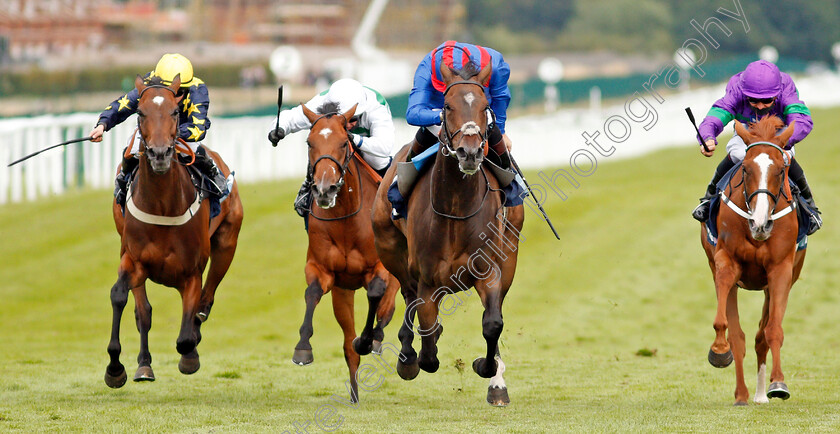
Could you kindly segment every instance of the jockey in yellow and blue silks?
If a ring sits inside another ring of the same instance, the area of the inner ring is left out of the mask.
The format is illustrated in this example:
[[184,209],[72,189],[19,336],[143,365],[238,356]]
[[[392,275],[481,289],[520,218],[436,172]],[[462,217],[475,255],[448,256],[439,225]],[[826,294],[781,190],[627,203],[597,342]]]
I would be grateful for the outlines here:
[[492,73],[486,83],[482,83],[491,109],[495,114],[495,124],[488,132],[488,141],[496,156],[502,157],[501,165],[505,168],[511,164],[505,153],[510,149],[511,144],[505,133],[506,112],[511,98],[508,82],[510,71],[509,65],[504,60],[502,54],[494,49],[450,40],[440,45],[425,56],[417,68],[414,77],[413,87],[410,93],[406,118],[408,124],[421,127],[417,132],[408,159],[412,158],[439,141],[437,137],[441,128],[441,114],[444,104],[444,92],[446,88],[440,75],[440,65],[444,64],[458,70],[470,70],[476,74],[487,65],[491,65]]
[[[145,80],[159,80],[161,84],[170,85],[176,76],[180,74],[181,84],[176,96],[180,110],[178,136],[185,141],[196,156],[194,164],[219,190],[213,193],[223,196],[227,187],[224,175],[219,171],[212,158],[208,156],[200,142],[204,139],[211,123],[208,117],[209,97],[207,88],[202,80],[194,76],[192,64],[187,58],[179,54],[164,54],[158,62],[153,71],[146,75]],[[100,115],[96,126],[90,134],[94,142],[101,142],[103,133],[124,121],[138,110],[139,93],[136,88],[111,103]],[[120,173],[116,177],[115,196],[118,204],[124,205],[126,194],[128,176],[137,167],[140,139],[138,130],[129,140],[130,150],[126,149]]]

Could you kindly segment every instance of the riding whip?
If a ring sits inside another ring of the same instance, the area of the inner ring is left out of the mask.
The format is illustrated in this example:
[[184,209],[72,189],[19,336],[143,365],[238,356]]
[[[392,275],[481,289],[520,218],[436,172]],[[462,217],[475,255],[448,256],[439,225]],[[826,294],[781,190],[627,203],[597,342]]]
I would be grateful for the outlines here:
[[694,127],[697,134],[698,139],[703,148],[706,152],[710,152],[707,146],[700,136],[699,130],[696,124],[695,118],[692,112],[690,107],[686,107],[685,110],[691,122]]
[[19,159],[7,165],[8,168],[16,164],[26,160],[48,150],[58,147],[63,146],[74,143],[86,141],[91,140],[92,136],[87,137],[69,140],[43,149]]
[[275,148],[280,140],[274,140],[277,136],[272,137],[272,132],[276,133],[279,129],[279,116],[281,111],[283,96],[283,85],[280,85],[278,89],[278,100],[277,102],[278,112],[275,129],[269,133],[269,140],[272,144]]
[[560,241],[560,238],[557,232],[542,206],[539,201],[537,201],[530,186],[526,180],[523,173],[510,152],[508,152],[512,165],[518,173],[527,187],[529,192],[534,199],[534,201],[541,212],[543,217],[549,226],[556,238]]

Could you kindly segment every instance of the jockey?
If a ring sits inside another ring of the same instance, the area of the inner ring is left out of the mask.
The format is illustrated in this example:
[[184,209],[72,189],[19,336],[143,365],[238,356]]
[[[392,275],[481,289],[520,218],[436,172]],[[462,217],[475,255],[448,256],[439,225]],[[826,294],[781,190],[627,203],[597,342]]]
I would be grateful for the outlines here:
[[[716,101],[699,127],[700,138],[708,148],[708,152],[701,148],[701,153],[707,157],[712,157],[717,144],[716,138],[730,121],[734,119],[739,122],[754,122],[764,116],[770,115],[779,116],[787,125],[795,121],[794,133],[784,148],[790,152],[791,156],[795,155],[794,145],[804,139],[812,131],[813,123],[809,110],[799,98],[796,86],[788,74],[780,72],[776,65],[767,61],[761,60],[750,63],[745,70],[733,76],[727,85],[725,95]],[[708,216],[711,198],[716,194],[716,183],[736,164],[744,159],[746,152],[746,145],[739,135],[735,133],[726,146],[727,155],[718,166],[705,195],[691,215],[699,221],[704,222]],[[788,176],[796,183],[802,197],[815,211],[811,216],[809,235],[819,229],[822,222],[803,171],[797,160],[792,158]]]
[[[323,107],[333,106],[338,113],[345,113],[356,105],[354,115],[347,124],[350,139],[364,159],[378,174],[384,175],[392,160],[391,154],[395,141],[395,130],[389,105],[383,96],[376,91],[352,79],[346,78],[335,82],[326,90],[315,96],[305,104],[309,109],[317,112]],[[269,139],[275,145],[287,135],[312,127],[304,113],[302,107],[299,105],[291,109],[282,111],[276,120],[279,128],[270,130]],[[301,187],[294,205],[295,209],[300,216],[304,217],[308,214],[311,204],[312,181],[308,174]]]
[[[178,100],[180,110],[178,129],[178,134],[195,154],[194,166],[205,175],[218,190],[213,192],[223,197],[227,191],[227,184],[224,176],[201,144],[211,123],[207,115],[209,104],[208,90],[202,80],[194,76],[191,62],[185,57],[179,54],[164,54],[155,67],[144,79],[148,80],[154,77],[159,78],[165,86],[171,84],[176,75],[180,74],[181,84],[176,96]],[[100,116],[96,126],[90,133],[93,143],[102,141],[103,133],[124,121],[138,110],[139,91],[135,88],[110,104]],[[120,171],[116,178],[115,198],[118,204],[124,205],[127,192],[127,180],[130,173],[137,167],[140,140],[139,129],[129,140],[130,150],[126,149]]]
[[488,64],[492,67],[491,77],[483,84],[490,107],[495,114],[495,124],[488,125],[488,141],[502,167],[506,169],[510,167],[510,160],[507,153],[511,148],[511,143],[505,134],[506,111],[511,98],[510,91],[507,84],[510,73],[509,65],[505,62],[501,53],[490,48],[450,40],[440,45],[424,57],[417,68],[414,77],[413,87],[410,93],[406,117],[407,123],[419,127],[408,155],[408,161],[439,141],[438,136],[441,128],[445,86],[440,75],[440,67],[442,63],[457,70],[468,70],[470,74],[475,75]]

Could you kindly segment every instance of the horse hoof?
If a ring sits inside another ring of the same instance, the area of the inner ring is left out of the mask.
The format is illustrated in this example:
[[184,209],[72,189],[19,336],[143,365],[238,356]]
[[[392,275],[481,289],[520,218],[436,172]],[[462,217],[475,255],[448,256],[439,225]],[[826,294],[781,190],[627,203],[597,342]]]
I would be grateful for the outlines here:
[[439,360],[435,356],[435,358],[429,361],[424,362],[421,356],[421,360],[419,360],[418,365],[419,368],[429,373],[433,373],[438,371],[440,364]]
[[790,396],[789,390],[784,382],[773,382],[770,386],[767,393],[767,398],[780,398],[783,400],[787,400]]
[[497,407],[504,407],[508,405],[510,401],[506,387],[502,388],[490,386],[488,389],[487,398],[487,402],[491,405]]
[[710,349],[708,355],[708,360],[711,365],[718,368],[724,368],[729,366],[733,361],[733,354],[730,350],[725,353],[721,354],[716,353]]
[[106,368],[106,372],[104,378],[106,385],[112,388],[119,388],[126,384],[127,378],[127,374],[123,368],[120,374],[114,375],[110,375]]
[[187,357],[186,355],[182,355],[178,365],[179,371],[183,374],[190,375],[198,371],[200,367],[200,360],[196,351],[194,357]]
[[381,341],[375,340],[374,340],[372,344],[372,346],[371,353],[377,355],[382,355],[382,345]]
[[474,360],[472,364],[472,368],[476,374],[483,378],[491,378],[496,375],[497,370],[498,366],[496,361],[494,358],[493,363],[492,370],[487,368],[487,358],[479,357]]
[[748,402],[744,401],[737,401],[732,405],[737,406],[748,406]]
[[208,314],[204,312],[200,312],[196,314],[196,319],[198,319],[201,323],[205,322],[208,318]]
[[352,343],[354,349],[359,356],[369,355],[372,351],[372,344],[364,345],[363,344],[360,337],[355,337]]
[[314,359],[313,353],[311,349],[308,350],[304,349],[295,349],[294,354],[292,360],[294,364],[301,366],[305,366],[313,363]]
[[404,380],[412,380],[418,376],[420,368],[418,363],[416,362],[412,364],[404,364],[398,359],[396,368],[399,376]]
[[152,368],[149,366],[140,366],[137,370],[133,379],[133,381],[137,382],[144,381],[155,381],[155,377]]

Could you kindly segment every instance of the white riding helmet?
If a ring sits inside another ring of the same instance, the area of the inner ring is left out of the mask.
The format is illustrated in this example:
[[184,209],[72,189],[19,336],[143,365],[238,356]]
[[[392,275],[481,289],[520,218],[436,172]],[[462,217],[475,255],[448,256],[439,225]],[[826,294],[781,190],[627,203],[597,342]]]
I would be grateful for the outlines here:
[[363,86],[358,81],[347,78],[338,80],[331,85],[326,95],[326,102],[333,102],[338,104],[339,112],[344,113],[358,103],[354,116],[358,116],[364,113],[367,102],[366,94]]

